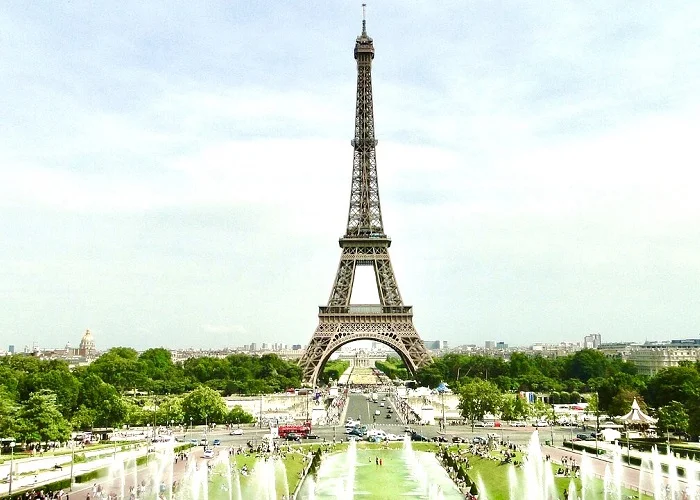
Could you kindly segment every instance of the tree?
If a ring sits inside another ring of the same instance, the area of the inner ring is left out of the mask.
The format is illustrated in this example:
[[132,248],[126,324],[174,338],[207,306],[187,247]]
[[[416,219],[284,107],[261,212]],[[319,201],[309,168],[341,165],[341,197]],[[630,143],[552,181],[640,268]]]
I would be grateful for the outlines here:
[[603,377],[607,375],[609,362],[607,357],[600,351],[591,349],[583,349],[573,354],[568,360],[566,367],[566,371],[569,377],[580,379],[581,381],[586,382],[591,378],[599,377]]
[[244,410],[240,405],[236,405],[230,410],[226,416],[226,422],[230,424],[252,423],[255,419],[252,415]]
[[128,409],[124,400],[113,386],[104,382],[96,375],[92,374],[88,374],[83,378],[79,395],[79,404],[93,411],[94,420],[93,425],[99,427],[112,427],[120,425],[125,421],[128,414]]
[[319,384],[328,384],[332,380],[338,381],[340,377],[351,364],[347,361],[339,359],[329,361],[325,364],[322,372],[319,377]]
[[688,432],[689,424],[689,416],[683,405],[677,401],[672,401],[668,404],[658,409],[658,419],[657,426],[660,431],[668,433],[672,431],[677,434],[682,433],[684,434]]
[[96,419],[96,412],[94,409],[90,409],[83,405],[81,405],[78,410],[73,413],[71,420],[72,425],[74,429],[84,430],[88,430],[95,427]]
[[222,422],[226,413],[226,406],[221,396],[214,390],[205,386],[200,386],[183,398],[182,408],[186,422],[192,418],[193,423],[198,424],[203,424],[206,422]]
[[65,442],[69,440],[71,435],[71,425],[63,416],[59,410],[56,401],[56,395],[48,390],[32,393],[20,410],[18,415],[16,436],[20,442],[28,443],[53,441],[60,442]]
[[633,402],[636,399],[642,411],[647,413],[647,406],[642,396],[635,390],[625,388],[621,388],[613,398],[608,408],[608,413],[612,416],[620,416],[629,412]]
[[653,407],[659,408],[668,404],[672,401],[676,401],[685,404],[689,403],[695,400],[697,388],[700,387],[700,372],[692,366],[680,366],[663,369],[649,380],[645,394],[645,398],[649,405]]
[[14,436],[16,432],[17,413],[19,408],[17,404],[13,401],[5,387],[0,386],[0,437],[9,437]]
[[102,355],[87,368],[87,372],[99,376],[102,381],[112,385],[120,392],[135,389],[146,389],[149,381],[145,371],[144,364],[139,361],[137,352],[134,349],[121,347],[117,347],[111,349]]
[[156,425],[169,425],[170,423],[177,424],[184,423],[185,419],[184,417],[183,404],[184,398],[179,396],[171,396],[159,402],[156,411]]
[[462,416],[471,422],[473,432],[475,421],[483,418],[486,413],[493,413],[497,412],[501,404],[501,393],[497,386],[491,382],[478,379],[474,379],[461,385],[459,393],[460,395],[460,401],[459,406]]

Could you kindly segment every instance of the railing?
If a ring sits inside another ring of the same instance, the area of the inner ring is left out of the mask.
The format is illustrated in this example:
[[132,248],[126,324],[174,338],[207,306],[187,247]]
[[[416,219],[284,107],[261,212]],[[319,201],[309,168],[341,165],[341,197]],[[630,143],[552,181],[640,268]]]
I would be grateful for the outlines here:
[[408,315],[412,315],[412,306],[386,306],[370,304],[356,304],[358,305],[340,306],[323,306],[319,307],[320,314],[333,314],[356,315],[383,315],[387,314]]

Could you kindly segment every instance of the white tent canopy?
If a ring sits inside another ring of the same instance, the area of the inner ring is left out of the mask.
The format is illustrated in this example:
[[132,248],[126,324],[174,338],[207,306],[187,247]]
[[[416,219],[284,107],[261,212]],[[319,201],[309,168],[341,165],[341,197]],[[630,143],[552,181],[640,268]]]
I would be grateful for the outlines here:
[[621,438],[621,433],[614,429],[605,428],[607,429],[603,429],[600,433],[602,440],[608,442],[612,442]]
[[623,416],[616,417],[616,419],[628,425],[648,425],[656,423],[656,419],[645,414],[641,410],[635,398],[632,404],[631,411]]

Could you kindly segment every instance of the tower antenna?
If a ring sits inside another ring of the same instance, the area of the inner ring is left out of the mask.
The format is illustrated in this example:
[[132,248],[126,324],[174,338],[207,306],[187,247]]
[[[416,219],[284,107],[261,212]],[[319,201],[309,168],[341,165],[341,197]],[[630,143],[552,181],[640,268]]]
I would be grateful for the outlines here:
[[366,35],[366,3],[363,3],[362,6],[362,34],[365,35]]

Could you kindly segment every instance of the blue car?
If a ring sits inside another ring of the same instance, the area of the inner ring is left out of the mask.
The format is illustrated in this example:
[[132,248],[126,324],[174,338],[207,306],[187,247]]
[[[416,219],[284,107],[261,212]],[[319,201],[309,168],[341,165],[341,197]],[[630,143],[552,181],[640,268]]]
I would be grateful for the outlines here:
[[214,446],[219,446],[221,443],[220,439],[216,439],[212,441]]

